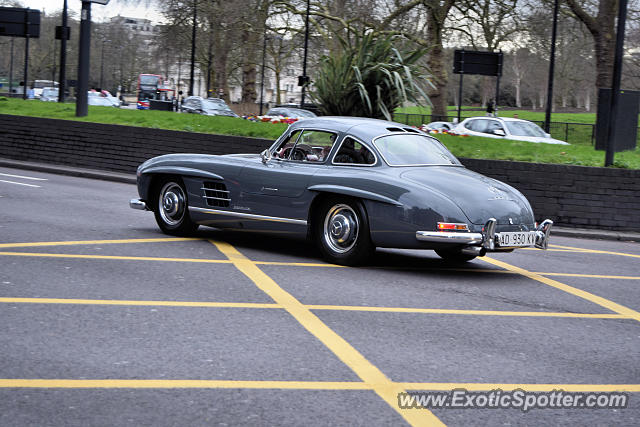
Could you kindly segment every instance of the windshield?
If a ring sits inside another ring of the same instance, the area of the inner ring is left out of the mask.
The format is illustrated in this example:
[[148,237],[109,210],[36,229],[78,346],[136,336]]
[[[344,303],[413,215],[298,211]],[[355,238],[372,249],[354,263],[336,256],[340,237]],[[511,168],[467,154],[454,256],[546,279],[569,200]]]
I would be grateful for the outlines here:
[[395,134],[377,138],[373,142],[387,163],[391,166],[437,165],[460,165],[459,161],[439,142],[432,138],[421,135],[413,134]]
[[208,110],[229,110],[229,107],[223,101],[215,100],[203,100],[202,103],[203,109]]
[[542,129],[534,123],[523,121],[516,121],[512,122],[508,121],[505,121],[506,126],[512,135],[521,136],[542,137],[546,137],[546,135]]
[[293,116],[309,118],[317,117],[316,114],[310,111],[301,109],[290,109],[291,115]]
[[140,75],[140,85],[151,86],[157,86],[159,81],[159,76],[153,75]]

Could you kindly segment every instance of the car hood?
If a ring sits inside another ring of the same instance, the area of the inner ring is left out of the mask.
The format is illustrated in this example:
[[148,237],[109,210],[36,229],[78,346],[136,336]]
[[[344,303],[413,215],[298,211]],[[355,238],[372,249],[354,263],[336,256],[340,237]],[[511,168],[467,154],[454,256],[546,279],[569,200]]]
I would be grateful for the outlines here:
[[499,181],[484,176],[462,167],[443,166],[414,167],[401,173],[400,177],[438,193],[454,202],[463,212],[471,223],[478,225],[483,224],[490,218],[497,218],[498,224],[531,225],[534,221],[533,215],[530,205],[523,195],[513,188]]
[[235,113],[231,111],[219,110],[207,110],[207,115],[216,116],[223,116],[238,117]]

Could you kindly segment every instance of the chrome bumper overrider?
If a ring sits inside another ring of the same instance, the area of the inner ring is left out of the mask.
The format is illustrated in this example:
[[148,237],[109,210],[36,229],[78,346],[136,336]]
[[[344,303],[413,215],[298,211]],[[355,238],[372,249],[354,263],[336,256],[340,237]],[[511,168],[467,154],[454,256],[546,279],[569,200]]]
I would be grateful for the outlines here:
[[147,206],[145,202],[139,199],[131,199],[129,203],[130,207],[134,209],[141,210],[148,210]]
[[[429,231],[416,231],[416,239],[422,241],[436,243],[444,243],[459,244],[473,246],[478,246],[487,251],[496,251],[496,231],[497,219],[490,218],[484,226],[481,233],[473,232],[451,232]],[[547,249],[550,232],[553,222],[547,218],[535,229],[536,235],[535,248]]]

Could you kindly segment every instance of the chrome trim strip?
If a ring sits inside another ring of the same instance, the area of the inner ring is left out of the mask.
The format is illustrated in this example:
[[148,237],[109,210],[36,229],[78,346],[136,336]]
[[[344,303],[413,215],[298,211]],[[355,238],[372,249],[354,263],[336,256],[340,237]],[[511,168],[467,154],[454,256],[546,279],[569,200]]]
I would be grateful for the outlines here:
[[146,202],[139,199],[131,199],[129,203],[130,207],[130,208],[138,210],[148,210],[147,205],[146,207]]
[[231,199],[229,198],[222,198],[210,196],[203,196],[203,198],[208,199],[210,199],[224,201],[230,202]]
[[202,187],[199,189],[204,190],[213,191],[225,193],[229,193],[229,191],[227,190],[219,190],[214,188],[210,188]]
[[482,243],[483,239],[483,235],[480,233],[456,232],[421,231],[416,231],[416,239],[422,241],[440,243],[445,243],[464,244],[473,245]]
[[204,213],[218,215],[223,215],[241,218],[257,220],[264,221],[279,222],[300,225],[307,225],[307,221],[305,220],[287,218],[275,217],[253,214],[231,211],[227,211],[210,209],[195,207],[189,207],[189,210]]

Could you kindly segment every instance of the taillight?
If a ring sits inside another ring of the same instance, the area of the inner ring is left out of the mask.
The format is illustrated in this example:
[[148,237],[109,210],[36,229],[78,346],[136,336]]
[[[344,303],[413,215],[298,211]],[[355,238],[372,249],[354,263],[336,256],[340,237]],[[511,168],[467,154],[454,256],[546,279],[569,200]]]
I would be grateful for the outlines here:
[[437,226],[438,231],[469,231],[467,224],[461,223],[449,223],[439,222],[438,221]]

